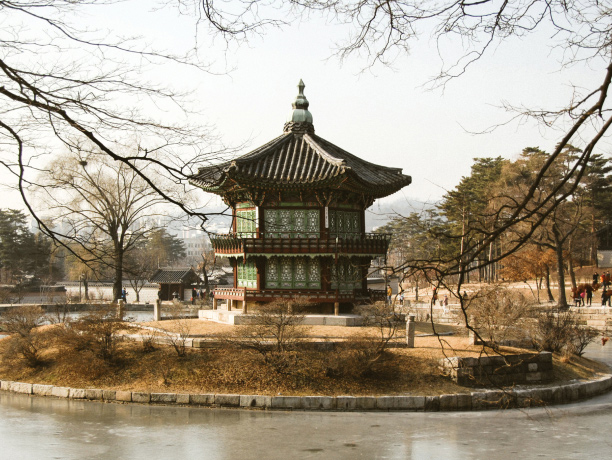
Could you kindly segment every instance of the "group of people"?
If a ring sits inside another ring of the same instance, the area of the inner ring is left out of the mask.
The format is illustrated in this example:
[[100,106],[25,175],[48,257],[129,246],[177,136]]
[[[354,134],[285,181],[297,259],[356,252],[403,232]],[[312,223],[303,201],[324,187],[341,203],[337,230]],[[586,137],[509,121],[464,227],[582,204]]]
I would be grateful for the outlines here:
[[601,274],[595,272],[592,277],[592,285],[582,284],[572,289],[574,303],[576,307],[585,306],[591,306],[592,304],[593,292],[601,287],[601,306],[612,306],[612,290],[609,289],[612,284],[610,272],[609,271]]
[[[447,313],[448,309],[449,302],[448,295],[445,294],[442,299],[439,300],[439,305],[443,307],[444,313]],[[433,287],[432,293],[431,306],[435,306],[439,298],[437,288]]]
[[[390,285],[387,285],[386,291],[387,303],[388,305],[392,305],[393,301],[392,298],[393,292],[392,294],[392,289]],[[400,306],[403,306],[404,304],[405,297],[403,291],[398,294],[397,299],[398,302]]]

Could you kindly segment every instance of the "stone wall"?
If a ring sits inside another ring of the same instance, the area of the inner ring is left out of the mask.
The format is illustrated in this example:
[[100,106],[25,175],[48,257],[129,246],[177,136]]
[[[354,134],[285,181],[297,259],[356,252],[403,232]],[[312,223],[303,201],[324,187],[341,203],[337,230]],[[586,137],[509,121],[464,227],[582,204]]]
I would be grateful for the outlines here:
[[278,396],[258,395],[155,393],[97,389],[82,389],[8,381],[0,381],[0,390],[28,395],[122,403],[154,404],[273,410],[289,410],[376,411],[461,411],[494,409],[518,407],[533,407],[551,404],[563,404],[585,399],[608,392],[612,389],[612,375],[607,374],[588,381],[578,381],[571,384],[502,390],[488,390],[480,389],[463,393],[426,396],[412,395],[364,396]]
[[472,358],[452,357],[441,360],[441,368],[444,373],[461,386],[507,386],[521,384],[536,384],[550,382],[553,377],[553,371],[552,354],[548,352],[530,353],[516,355],[498,356],[482,356],[478,358]]

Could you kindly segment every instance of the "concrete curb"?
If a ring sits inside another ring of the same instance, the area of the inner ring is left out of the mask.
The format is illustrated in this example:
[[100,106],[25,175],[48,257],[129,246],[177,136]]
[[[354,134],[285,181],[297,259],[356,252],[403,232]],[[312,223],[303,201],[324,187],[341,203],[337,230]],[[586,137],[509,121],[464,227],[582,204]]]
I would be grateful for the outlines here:
[[566,404],[591,398],[612,391],[612,373],[591,380],[577,381],[562,385],[533,387],[516,387],[508,391],[496,390],[478,390],[466,393],[431,396],[398,395],[388,396],[280,396],[224,394],[197,394],[155,393],[73,388],[8,381],[0,381],[0,390],[15,393],[71,399],[93,400],[109,402],[150,404],[157,405],[186,405],[202,407],[212,407],[275,410],[332,411],[418,411],[433,412],[462,411],[536,407],[545,405]]

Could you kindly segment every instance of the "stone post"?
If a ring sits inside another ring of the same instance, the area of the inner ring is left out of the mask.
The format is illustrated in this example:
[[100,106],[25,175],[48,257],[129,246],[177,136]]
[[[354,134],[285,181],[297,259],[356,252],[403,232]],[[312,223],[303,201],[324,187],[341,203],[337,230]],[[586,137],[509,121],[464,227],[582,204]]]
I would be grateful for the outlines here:
[[125,312],[125,303],[121,298],[118,302],[117,307],[117,317],[121,320],[123,320]]
[[[472,329],[468,329],[469,344],[472,345],[482,345],[482,342],[478,339],[476,335]],[[468,319],[469,323],[473,328],[475,324],[475,323],[474,319],[471,315]]]
[[334,315],[337,316],[339,315],[339,306],[340,306],[339,302],[335,302],[334,305]]
[[153,316],[154,316],[153,320],[156,321],[161,321],[161,313],[162,303],[161,299],[156,299],[154,306]]
[[413,315],[408,315],[406,319],[406,339],[407,347],[410,348],[414,348],[414,339],[416,326],[415,323],[415,316]]

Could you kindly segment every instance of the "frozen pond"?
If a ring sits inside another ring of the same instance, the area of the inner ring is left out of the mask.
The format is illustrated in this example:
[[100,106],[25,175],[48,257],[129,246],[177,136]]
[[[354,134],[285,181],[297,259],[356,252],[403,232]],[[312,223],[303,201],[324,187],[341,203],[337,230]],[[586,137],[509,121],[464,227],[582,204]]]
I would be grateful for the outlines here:
[[[20,303],[58,303],[65,302],[67,297],[79,298],[79,282],[67,282],[58,284],[65,286],[67,292],[65,294],[61,293],[51,293],[41,289],[37,292],[30,292],[25,295]],[[108,283],[89,282],[89,294],[91,299],[111,301],[113,297],[112,292],[112,285]],[[153,304],[157,298],[158,289],[157,285],[146,285],[140,290],[139,301],[143,304],[147,302]],[[136,302],[136,293],[127,281],[124,286],[128,294],[127,299],[128,303]],[[81,294],[84,300],[84,290],[81,285]]]
[[[332,413],[278,412],[125,405],[34,397],[0,392],[0,442],[2,458],[13,459],[207,459],[342,459],[353,458],[376,459],[524,459],[528,458],[563,459],[609,458],[612,447],[610,432],[612,393],[585,402],[547,409],[515,410],[459,413]],[[612,363],[612,347],[595,344],[589,351],[590,355]]]

